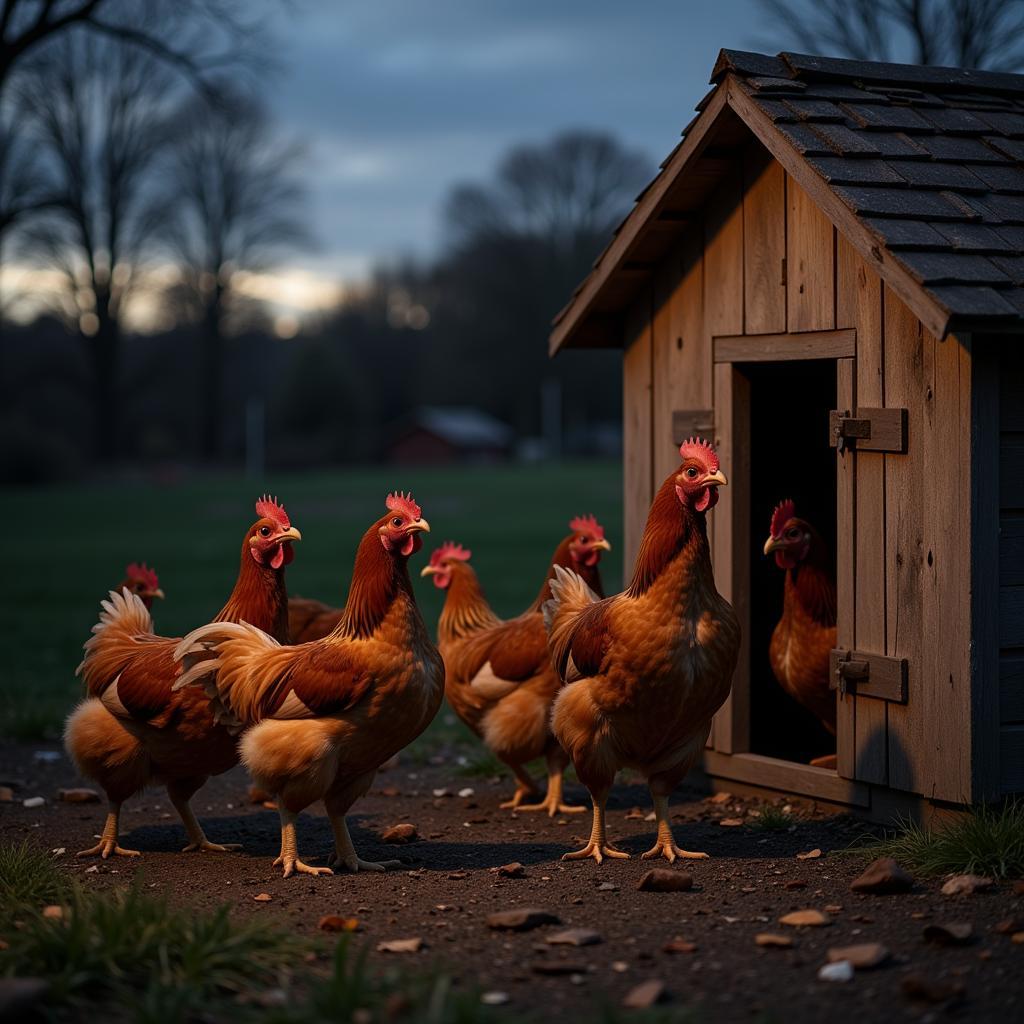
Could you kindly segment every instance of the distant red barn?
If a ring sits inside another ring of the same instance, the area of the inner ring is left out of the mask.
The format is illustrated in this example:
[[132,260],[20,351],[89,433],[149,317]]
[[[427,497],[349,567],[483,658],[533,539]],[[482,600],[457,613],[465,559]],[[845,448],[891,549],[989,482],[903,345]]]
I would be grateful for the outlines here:
[[501,461],[509,457],[514,439],[513,431],[508,425],[480,410],[470,407],[421,406],[398,427],[387,451],[389,460],[396,463],[440,464],[464,461],[489,462]]

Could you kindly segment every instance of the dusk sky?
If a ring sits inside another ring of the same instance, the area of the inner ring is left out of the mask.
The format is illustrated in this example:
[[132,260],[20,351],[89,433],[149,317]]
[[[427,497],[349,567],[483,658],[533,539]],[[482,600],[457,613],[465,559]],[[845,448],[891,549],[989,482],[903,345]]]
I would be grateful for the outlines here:
[[453,182],[486,178],[510,144],[540,141],[569,126],[605,129],[648,154],[654,166],[672,149],[703,92],[720,47],[759,48],[774,35],[756,0],[716,0],[711,4],[674,0],[430,0],[375,0],[371,3],[294,0],[288,17],[279,19],[283,70],[268,91],[285,134],[306,142],[311,221],[322,246],[319,253],[297,256],[295,265],[320,280],[360,279],[374,263],[408,253],[428,255],[443,241],[440,207]]

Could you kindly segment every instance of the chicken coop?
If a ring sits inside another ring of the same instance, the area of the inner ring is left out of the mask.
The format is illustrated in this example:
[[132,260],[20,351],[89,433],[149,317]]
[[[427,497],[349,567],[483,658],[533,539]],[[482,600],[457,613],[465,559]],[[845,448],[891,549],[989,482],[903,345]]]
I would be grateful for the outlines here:
[[[716,716],[703,767],[719,787],[754,786],[845,805],[870,815],[986,800],[1024,790],[1024,75],[722,50],[697,115],[553,325],[550,348],[615,347],[623,350],[625,551],[628,577],[654,491],[678,463],[678,444],[692,434],[713,438],[730,481],[708,521],[717,585],[739,614],[744,640],[730,698]],[[790,497],[835,553],[837,624],[829,671],[838,713],[834,740],[781,691],[768,666],[769,637],[782,605],[782,576],[762,553],[773,506]],[[827,743],[835,753],[835,769],[809,764]]]

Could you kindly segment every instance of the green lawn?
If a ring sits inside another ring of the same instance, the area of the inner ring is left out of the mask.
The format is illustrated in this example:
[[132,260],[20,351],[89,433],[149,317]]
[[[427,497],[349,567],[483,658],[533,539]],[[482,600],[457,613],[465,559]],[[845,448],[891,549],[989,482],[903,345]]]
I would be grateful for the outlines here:
[[[385,493],[396,488],[411,490],[432,527],[425,551],[413,559],[414,576],[434,545],[448,538],[468,545],[492,605],[503,617],[522,611],[538,590],[551,552],[574,514],[594,512],[617,550],[603,564],[606,589],[612,592],[621,585],[622,506],[620,465],[616,461],[551,465],[417,469],[390,467],[296,475],[280,474],[256,484],[241,476],[157,482],[148,479],[36,490],[8,490],[2,495],[8,547],[0,580],[0,642],[4,657],[0,687],[0,731],[27,739],[58,734],[64,716],[81,692],[73,673],[105,592],[119,581],[128,561],[145,561],[157,569],[167,598],[153,609],[157,630],[174,637],[208,620],[226,599],[236,575],[242,535],[254,518],[253,503],[263,489],[278,494],[304,538],[288,571],[289,592],[340,604],[344,600],[356,544],[368,525],[383,513]],[[435,624],[442,597],[428,581],[415,580],[427,624]]]

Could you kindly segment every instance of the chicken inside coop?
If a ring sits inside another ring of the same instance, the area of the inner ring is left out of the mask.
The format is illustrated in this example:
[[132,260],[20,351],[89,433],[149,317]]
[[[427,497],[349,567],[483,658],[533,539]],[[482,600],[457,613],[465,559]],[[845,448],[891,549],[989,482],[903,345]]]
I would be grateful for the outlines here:
[[[829,411],[836,407],[836,362],[825,359],[752,364],[744,368],[750,382],[750,520],[752,534],[750,548],[750,750],[755,753],[806,764],[835,754],[834,691],[828,691],[827,649],[833,645],[836,532],[836,452],[828,443]],[[795,579],[815,575],[818,589],[806,613],[793,593],[788,608],[785,601],[786,567],[792,565]],[[807,536],[815,538],[787,553],[780,546]],[[772,516],[775,509],[786,500],[782,516]]]

